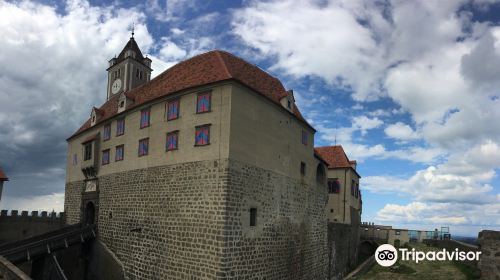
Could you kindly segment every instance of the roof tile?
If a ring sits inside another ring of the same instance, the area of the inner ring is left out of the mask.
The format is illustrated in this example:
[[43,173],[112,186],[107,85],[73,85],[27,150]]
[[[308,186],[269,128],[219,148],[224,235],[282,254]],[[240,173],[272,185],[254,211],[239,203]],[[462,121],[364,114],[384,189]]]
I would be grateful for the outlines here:
[[[256,66],[249,63],[227,52],[218,50],[208,52],[198,55],[175,65],[165,71],[149,82],[127,92],[127,97],[135,101],[126,109],[128,110],[146,103],[155,99],[174,94],[180,91],[217,82],[228,80],[235,80],[268,98],[279,106],[281,98],[287,96],[287,92],[279,80]],[[118,104],[118,95],[114,95],[98,109],[103,112],[98,121],[99,123],[111,118],[117,114]],[[90,128],[90,120],[87,120],[68,140],[86,130]],[[298,109],[299,108],[295,108],[293,114],[300,120],[312,128],[302,116]]]
[[352,168],[351,162],[348,158],[343,149],[342,145],[336,145],[334,146],[330,146],[320,147],[314,148],[315,152],[319,154],[328,164],[328,169],[339,168]]

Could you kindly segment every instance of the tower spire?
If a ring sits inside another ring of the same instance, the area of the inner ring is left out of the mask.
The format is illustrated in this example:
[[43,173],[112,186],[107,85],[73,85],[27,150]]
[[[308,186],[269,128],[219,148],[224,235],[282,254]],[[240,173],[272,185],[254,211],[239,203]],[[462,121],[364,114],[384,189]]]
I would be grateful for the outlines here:
[[135,38],[134,37],[135,24],[133,21],[131,33],[131,38]]

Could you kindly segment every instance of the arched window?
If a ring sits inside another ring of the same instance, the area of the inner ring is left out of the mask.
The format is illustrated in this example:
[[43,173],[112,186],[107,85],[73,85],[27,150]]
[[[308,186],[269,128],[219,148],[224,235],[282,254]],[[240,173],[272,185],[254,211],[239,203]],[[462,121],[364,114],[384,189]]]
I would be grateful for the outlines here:
[[326,181],[326,174],[325,169],[323,164],[319,163],[317,167],[316,174],[316,180],[317,184],[319,184],[324,185]]

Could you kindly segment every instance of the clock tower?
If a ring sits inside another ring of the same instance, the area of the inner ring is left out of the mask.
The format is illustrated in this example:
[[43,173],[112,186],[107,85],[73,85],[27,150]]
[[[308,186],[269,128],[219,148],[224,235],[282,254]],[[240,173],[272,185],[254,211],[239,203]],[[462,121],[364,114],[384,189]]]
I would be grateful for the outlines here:
[[118,56],[109,60],[109,66],[107,70],[108,76],[107,98],[108,100],[113,96],[119,93],[128,91],[138,86],[150,81],[152,69],[151,68],[151,59],[144,57],[137,44],[134,38],[134,31],[130,39]]

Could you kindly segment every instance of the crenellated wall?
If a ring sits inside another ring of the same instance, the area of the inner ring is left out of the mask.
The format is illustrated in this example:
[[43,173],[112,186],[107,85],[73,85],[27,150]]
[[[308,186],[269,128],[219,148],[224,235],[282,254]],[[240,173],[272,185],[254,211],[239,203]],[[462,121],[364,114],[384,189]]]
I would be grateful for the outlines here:
[[26,211],[11,210],[10,212],[7,210],[2,210],[0,214],[0,244],[6,242],[24,239],[63,227],[65,223],[65,217],[64,212],[59,213],[53,212],[49,213],[46,211],[39,212],[35,211],[30,212]]

